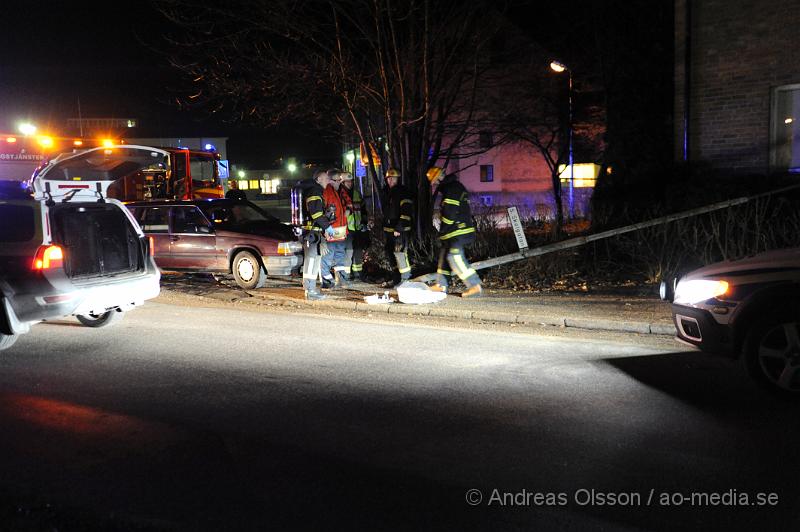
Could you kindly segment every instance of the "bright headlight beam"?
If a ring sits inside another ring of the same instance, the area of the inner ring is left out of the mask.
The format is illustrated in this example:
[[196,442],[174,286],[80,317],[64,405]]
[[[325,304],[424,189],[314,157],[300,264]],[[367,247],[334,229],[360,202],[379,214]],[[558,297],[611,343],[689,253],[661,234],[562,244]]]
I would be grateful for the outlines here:
[[674,302],[678,304],[693,304],[723,295],[728,291],[729,286],[728,282],[721,280],[691,280],[687,281],[682,281],[678,283],[675,294]]

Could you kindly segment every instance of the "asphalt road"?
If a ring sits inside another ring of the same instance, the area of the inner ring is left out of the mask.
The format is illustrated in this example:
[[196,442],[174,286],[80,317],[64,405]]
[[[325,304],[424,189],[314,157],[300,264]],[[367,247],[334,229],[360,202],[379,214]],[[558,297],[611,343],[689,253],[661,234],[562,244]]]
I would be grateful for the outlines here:
[[680,349],[675,343],[629,335],[538,335],[501,327],[470,327],[420,320],[258,311],[185,299],[144,305],[111,329],[91,330],[69,320],[37,325],[0,358],[0,517],[4,529],[245,530],[329,528],[409,529],[616,529],[791,530],[800,524],[797,407],[760,393],[733,363]]

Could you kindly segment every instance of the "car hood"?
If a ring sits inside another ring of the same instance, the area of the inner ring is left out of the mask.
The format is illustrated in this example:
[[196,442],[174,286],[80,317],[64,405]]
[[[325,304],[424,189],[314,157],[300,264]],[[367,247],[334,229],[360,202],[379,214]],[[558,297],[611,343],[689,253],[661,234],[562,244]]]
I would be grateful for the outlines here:
[[295,241],[297,239],[293,232],[291,227],[279,222],[260,221],[256,222],[250,222],[245,224],[220,226],[217,233],[227,233],[231,235],[242,234],[267,237],[281,241]]
[[683,279],[698,279],[712,277],[716,277],[753,271],[795,271],[800,270],[800,248],[790,248],[779,250],[774,250],[737,260],[715,263],[695,270],[686,275]]

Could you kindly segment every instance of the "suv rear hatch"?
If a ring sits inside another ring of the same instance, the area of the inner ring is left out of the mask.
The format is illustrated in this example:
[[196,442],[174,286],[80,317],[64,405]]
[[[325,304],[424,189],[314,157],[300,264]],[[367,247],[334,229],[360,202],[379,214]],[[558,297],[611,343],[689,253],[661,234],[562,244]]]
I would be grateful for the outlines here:
[[53,242],[64,247],[64,268],[67,275],[76,281],[138,273],[146,270],[147,248],[144,236],[124,206],[116,200],[106,199],[108,188],[115,183],[142,172],[163,171],[169,167],[169,154],[164,150],[146,146],[121,145],[90,149],[79,152],[62,154],[51,161],[31,179],[35,199],[45,202],[48,207]]
[[97,277],[113,276],[145,271],[145,249],[139,235],[123,210],[115,203],[61,203],[50,208],[53,241],[64,248],[64,269],[66,274],[75,281]]

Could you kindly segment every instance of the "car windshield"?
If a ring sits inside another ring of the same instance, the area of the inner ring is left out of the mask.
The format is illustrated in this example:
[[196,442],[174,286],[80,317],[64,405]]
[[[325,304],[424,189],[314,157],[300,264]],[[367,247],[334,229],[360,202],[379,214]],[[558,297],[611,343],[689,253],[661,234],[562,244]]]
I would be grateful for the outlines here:
[[215,226],[223,227],[229,227],[242,226],[254,223],[261,223],[265,222],[276,223],[277,219],[266,213],[253,204],[244,202],[215,204],[200,207]]
[[152,172],[163,171],[168,167],[166,154],[160,152],[137,148],[123,148],[115,147],[88,151],[77,156],[55,161],[52,165],[44,169],[39,177],[47,180],[60,181],[115,181],[139,172]]

